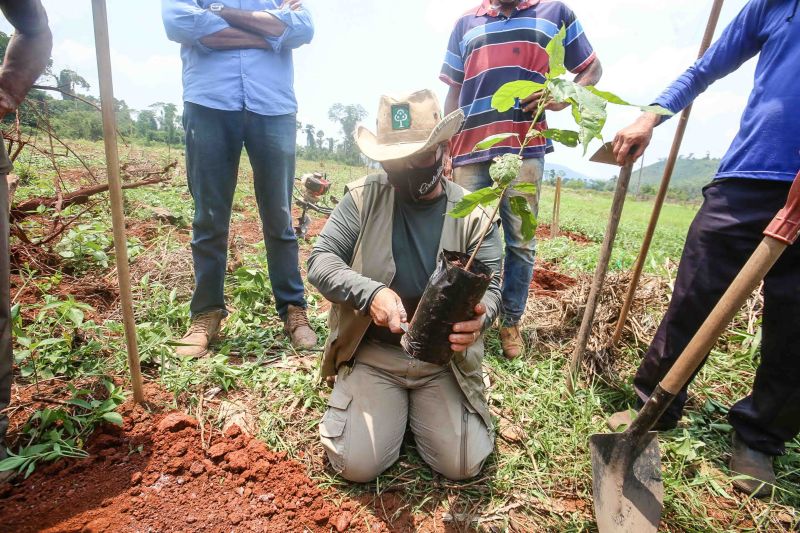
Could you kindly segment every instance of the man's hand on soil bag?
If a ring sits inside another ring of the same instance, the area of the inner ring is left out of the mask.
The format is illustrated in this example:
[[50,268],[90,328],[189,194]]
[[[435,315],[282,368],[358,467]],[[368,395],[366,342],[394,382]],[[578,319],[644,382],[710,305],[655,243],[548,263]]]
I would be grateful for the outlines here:
[[400,334],[405,331],[401,328],[401,323],[407,323],[407,314],[400,298],[395,292],[388,288],[384,287],[376,293],[370,306],[370,314],[373,320],[376,325],[389,328],[393,333]]
[[451,344],[451,349],[455,352],[460,352],[465,350],[470,346],[475,343],[480,336],[484,325],[486,309],[482,303],[475,306],[475,318],[469,321],[460,322],[453,325],[453,333],[449,337]]

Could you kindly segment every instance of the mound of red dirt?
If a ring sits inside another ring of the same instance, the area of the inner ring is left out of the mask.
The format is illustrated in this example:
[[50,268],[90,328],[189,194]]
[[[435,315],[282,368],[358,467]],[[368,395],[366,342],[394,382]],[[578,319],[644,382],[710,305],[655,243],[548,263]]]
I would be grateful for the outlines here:
[[[42,467],[21,484],[0,486],[0,531],[30,532],[217,531],[387,531],[386,525],[356,502],[319,488],[306,475],[304,466],[280,453],[269,451],[264,443],[245,434],[234,426],[223,436],[216,434],[207,449],[203,449],[197,420],[182,413],[152,414],[143,407],[126,404],[121,410],[124,417],[124,427],[109,426],[96,433],[87,446],[90,457],[78,460],[64,460]],[[332,496],[343,503],[335,507]],[[208,442],[208,431],[202,433]]]
[[575,285],[578,281],[574,278],[560,273],[552,269],[551,265],[545,263],[537,264],[534,270],[534,276],[531,282],[530,288],[533,293],[538,296],[547,296],[557,298],[559,293]]
[[[559,231],[559,236],[566,237],[575,242],[581,244],[588,244],[594,241],[580,233],[562,230]],[[546,240],[551,238],[551,226],[547,224],[541,223],[537,226],[536,237],[539,240]]]

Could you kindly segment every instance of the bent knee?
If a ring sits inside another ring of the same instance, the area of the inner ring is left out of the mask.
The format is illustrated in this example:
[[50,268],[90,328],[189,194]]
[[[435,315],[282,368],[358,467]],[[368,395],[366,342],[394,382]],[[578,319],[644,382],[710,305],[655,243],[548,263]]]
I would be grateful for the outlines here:
[[374,481],[386,468],[378,464],[367,461],[355,461],[348,465],[338,474],[348,481],[356,483],[368,483]]
[[390,466],[395,461],[380,461],[365,454],[352,453],[348,451],[338,451],[332,447],[330,442],[323,439],[322,443],[326,450],[327,456],[331,465],[338,475],[349,481],[357,483],[368,483],[374,480]]
[[463,481],[467,479],[471,479],[480,474],[486,459],[492,451],[491,447],[486,453],[478,456],[468,458],[466,462],[459,460],[454,460],[439,461],[430,467],[451,481]]

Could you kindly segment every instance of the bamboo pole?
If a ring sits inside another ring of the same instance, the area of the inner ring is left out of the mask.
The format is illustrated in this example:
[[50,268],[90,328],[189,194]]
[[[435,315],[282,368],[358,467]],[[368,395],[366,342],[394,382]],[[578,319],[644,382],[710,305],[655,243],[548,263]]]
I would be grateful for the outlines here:
[[560,221],[560,206],[561,200],[562,178],[559,174],[556,179],[555,196],[554,200],[553,213],[551,227],[551,238],[555,238],[559,236],[560,229],[559,225]]
[[[633,269],[633,273],[610,345],[611,349],[616,346],[620,340],[649,251],[667,193],[691,112],[692,104],[685,108],[680,117],[669,156],[667,160],[659,189],[646,233],[638,256]],[[702,57],[710,46],[717,25],[724,0],[715,0],[710,14],[705,32],[703,36],[698,57]]]
[[133,391],[134,401],[138,403],[144,403],[143,385],[139,359],[131,290],[121,184],[119,159],[116,140],[116,122],[114,108],[113,87],[111,65],[106,0],[92,0],[92,5],[98,72],[106,160],[112,216],[114,243],[126,344]]

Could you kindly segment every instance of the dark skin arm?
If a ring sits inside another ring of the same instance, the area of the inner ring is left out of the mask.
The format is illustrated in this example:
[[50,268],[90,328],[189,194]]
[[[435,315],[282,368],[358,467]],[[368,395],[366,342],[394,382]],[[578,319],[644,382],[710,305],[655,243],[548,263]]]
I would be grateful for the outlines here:
[[271,49],[270,45],[261,36],[236,28],[230,27],[202,38],[199,41],[205,46],[212,49],[217,50],[250,49]]
[[459,108],[459,102],[461,91],[461,86],[450,86],[446,98],[444,108],[444,112],[446,116]]
[[0,0],[0,9],[15,29],[6,51],[4,62],[0,71],[0,118],[13,111],[21,104],[27,93],[46,67],[52,47],[52,38],[45,11],[39,0]]
[[[583,86],[593,86],[598,83],[602,75],[602,66],[599,59],[595,59],[591,64],[574,78],[574,82]],[[535,112],[543,93],[539,91],[526,98],[519,100],[525,112]],[[552,111],[559,111],[564,109],[570,105],[567,103],[559,103],[550,101],[545,107],[545,110]]]
[[[269,13],[261,11],[251,11],[225,7],[218,15],[226,21],[231,26],[262,37],[278,37],[285,31],[286,25],[274,16]],[[282,8],[288,7],[289,9],[298,10],[302,8],[302,0],[283,0]]]

